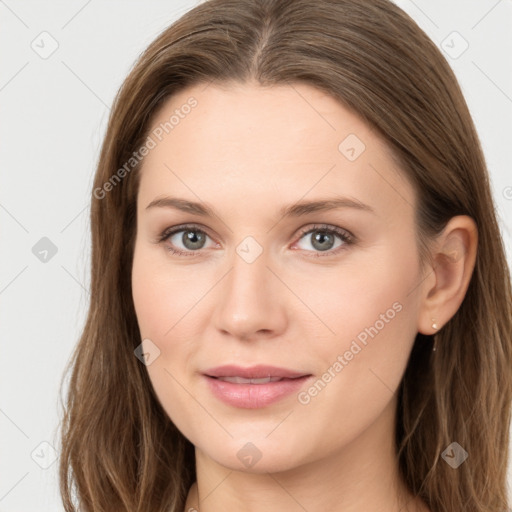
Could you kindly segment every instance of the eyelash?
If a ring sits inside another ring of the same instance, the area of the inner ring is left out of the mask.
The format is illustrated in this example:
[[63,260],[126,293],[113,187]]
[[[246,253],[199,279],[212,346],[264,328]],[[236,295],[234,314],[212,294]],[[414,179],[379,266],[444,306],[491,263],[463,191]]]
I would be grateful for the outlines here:
[[[332,256],[345,249],[346,247],[355,243],[355,237],[347,231],[336,227],[323,224],[316,224],[311,227],[306,228],[299,233],[299,240],[304,236],[313,232],[318,231],[324,233],[336,235],[343,241],[344,244],[335,249],[326,251],[320,251],[314,252],[314,257]],[[164,243],[172,236],[177,233],[184,231],[192,231],[209,236],[204,230],[195,225],[181,225],[167,229],[159,235],[157,243]],[[181,256],[194,257],[199,256],[201,250],[194,251],[190,250],[186,251],[174,248],[166,245],[166,249],[173,254]]]

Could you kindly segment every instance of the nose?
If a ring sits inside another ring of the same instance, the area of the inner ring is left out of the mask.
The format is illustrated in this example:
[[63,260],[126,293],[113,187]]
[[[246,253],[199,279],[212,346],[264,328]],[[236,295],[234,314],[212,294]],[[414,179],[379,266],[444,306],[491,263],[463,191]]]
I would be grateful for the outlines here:
[[215,298],[216,302],[213,320],[216,328],[225,336],[229,335],[240,340],[268,339],[278,336],[286,330],[288,322],[285,304],[291,299],[286,296],[287,289],[276,276],[276,270],[271,267],[265,252],[259,255],[254,261],[250,262],[235,252],[231,261],[230,269],[219,284]]

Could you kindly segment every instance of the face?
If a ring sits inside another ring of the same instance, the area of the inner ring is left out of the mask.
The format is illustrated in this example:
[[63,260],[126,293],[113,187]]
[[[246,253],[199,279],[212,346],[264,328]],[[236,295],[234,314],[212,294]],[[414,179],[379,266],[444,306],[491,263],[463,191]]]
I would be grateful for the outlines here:
[[418,298],[415,291],[421,280],[414,226],[415,195],[412,188],[397,168],[384,142],[356,115],[315,88],[302,84],[264,88],[255,84],[219,86],[201,84],[182,91],[169,99],[153,121],[137,199],[137,232],[132,273],[133,298],[152,386],[168,416],[205,457],[227,467],[257,472],[286,470],[342,452],[371,426],[381,435],[392,436],[390,419],[396,405],[394,394],[401,380],[417,330]]

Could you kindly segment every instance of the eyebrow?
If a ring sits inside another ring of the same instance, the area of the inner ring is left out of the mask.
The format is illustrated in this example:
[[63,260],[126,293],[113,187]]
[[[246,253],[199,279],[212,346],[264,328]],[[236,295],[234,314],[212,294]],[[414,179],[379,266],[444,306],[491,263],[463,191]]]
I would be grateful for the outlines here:
[[[351,208],[375,214],[375,210],[368,205],[356,199],[338,196],[338,197],[309,201],[303,201],[287,206],[282,207],[279,213],[281,217],[298,217],[317,212],[326,211],[343,208]],[[206,217],[212,217],[217,216],[212,207],[203,202],[196,202],[174,197],[165,196],[154,199],[146,208],[146,210],[157,207],[177,209],[184,212]]]

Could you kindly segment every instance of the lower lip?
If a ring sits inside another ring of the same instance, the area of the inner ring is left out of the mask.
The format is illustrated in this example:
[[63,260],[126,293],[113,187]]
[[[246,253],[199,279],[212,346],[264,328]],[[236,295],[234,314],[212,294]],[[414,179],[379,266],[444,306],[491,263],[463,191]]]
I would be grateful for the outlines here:
[[284,379],[279,381],[262,384],[237,384],[224,381],[211,377],[205,376],[209,386],[214,395],[224,402],[232,406],[240,408],[252,409],[263,408],[276,402],[293,393],[297,393],[304,384],[312,376],[306,376],[293,379]]

